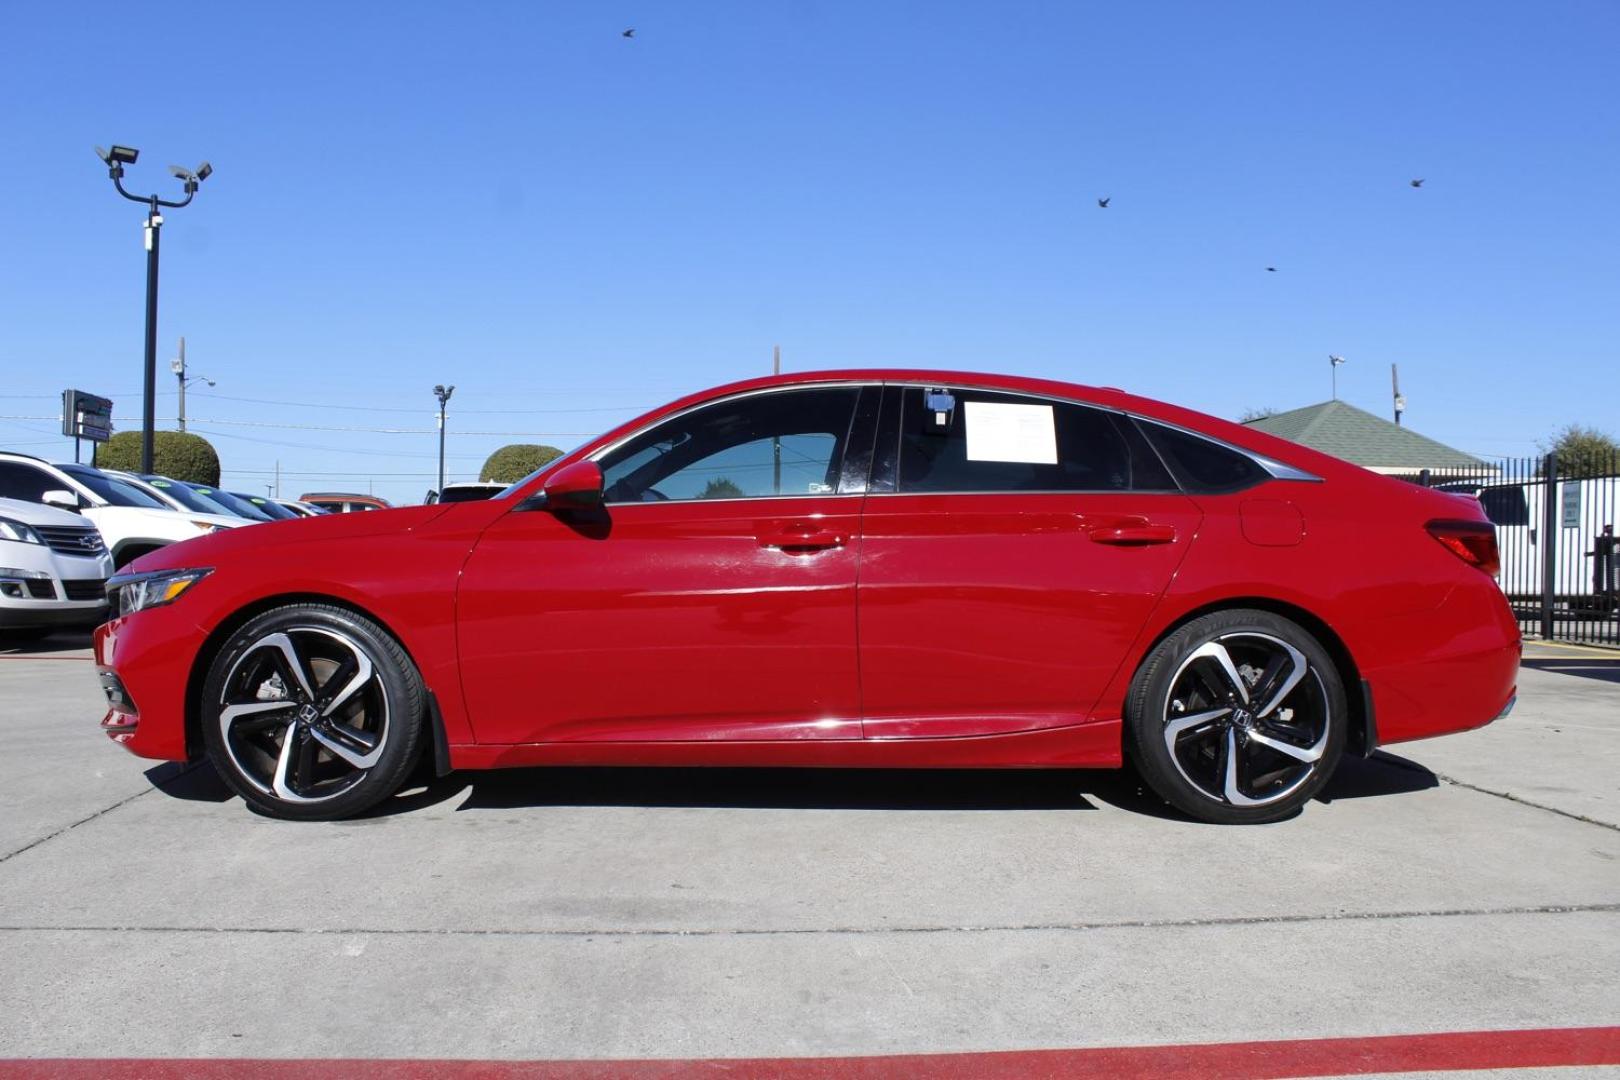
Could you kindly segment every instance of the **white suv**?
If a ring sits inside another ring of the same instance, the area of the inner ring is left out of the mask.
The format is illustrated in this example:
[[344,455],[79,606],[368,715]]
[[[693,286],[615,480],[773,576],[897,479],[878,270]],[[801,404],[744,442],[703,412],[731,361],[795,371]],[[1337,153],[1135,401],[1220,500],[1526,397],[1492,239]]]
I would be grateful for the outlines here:
[[54,627],[91,627],[102,621],[108,608],[104,584],[114,565],[96,528],[79,515],[29,502],[0,498],[0,632],[47,632]]
[[175,511],[127,482],[89,466],[74,464],[54,464],[15,452],[0,452],[0,498],[12,498],[78,512],[99,530],[117,568],[169,544],[226,528],[249,524],[248,520]]

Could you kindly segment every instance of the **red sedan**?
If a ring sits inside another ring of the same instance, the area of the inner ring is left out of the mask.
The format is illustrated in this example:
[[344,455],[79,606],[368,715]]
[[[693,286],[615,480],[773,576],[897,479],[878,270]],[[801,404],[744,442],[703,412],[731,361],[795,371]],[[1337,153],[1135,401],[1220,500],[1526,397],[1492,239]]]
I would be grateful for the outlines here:
[[360,813],[392,795],[425,757],[439,771],[547,764],[958,767],[1120,767],[1127,755],[1161,797],[1195,818],[1235,824],[1292,815],[1327,782],[1342,753],[1486,725],[1512,706],[1520,645],[1516,622],[1495,583],[1496,539],[1477,502],[1386,478],[1256,431],[1114,390],[996,375],[878,370],[775,376],[692,395],[607,433],[490,500],[280,522],[205,536],[151,553],[110,584],[116,617],[96,633],[96,659],[110,705],[102,730],[138,755],[178,761],[205,755],[252,807],[275,816],[320,820]]

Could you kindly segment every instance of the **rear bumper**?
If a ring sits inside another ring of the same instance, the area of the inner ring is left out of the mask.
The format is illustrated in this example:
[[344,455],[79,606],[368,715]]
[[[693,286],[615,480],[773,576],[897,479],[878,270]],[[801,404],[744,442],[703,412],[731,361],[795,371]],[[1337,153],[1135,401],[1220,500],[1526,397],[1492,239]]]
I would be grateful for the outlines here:
[[1494,586],[1459,588],[1436,611],[1384,620],[1385,641],[1432,643],[1425,649],[1406,652],[1387,648],[1381,661],[1362,670],[1376,705],[1378,743],[1387,744],[1476,729],[1508,714],[1516,699],[1516,682],[1523,647],[1517,623],[1502,594]]

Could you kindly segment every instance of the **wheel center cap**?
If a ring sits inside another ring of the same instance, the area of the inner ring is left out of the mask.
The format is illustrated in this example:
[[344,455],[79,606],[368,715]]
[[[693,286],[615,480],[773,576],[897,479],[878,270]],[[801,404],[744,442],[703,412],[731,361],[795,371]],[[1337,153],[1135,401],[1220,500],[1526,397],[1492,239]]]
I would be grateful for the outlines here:
[[1232,720],[1233,725],[1241,729],[1247,730],[1252,726],[1253,720],[1253,716],[1251,712],[1245,709],[1234,709]]
[[306,726],[311,725],[315,722],[318,716],[318,712],[313,704],[305,704],[299,710],[297,716],[300,723]]

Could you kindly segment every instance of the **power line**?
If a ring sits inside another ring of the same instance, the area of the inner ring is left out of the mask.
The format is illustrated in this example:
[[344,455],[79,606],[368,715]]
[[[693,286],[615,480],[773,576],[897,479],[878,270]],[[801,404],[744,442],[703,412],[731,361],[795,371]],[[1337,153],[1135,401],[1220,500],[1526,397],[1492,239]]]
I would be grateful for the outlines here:
[[[306,402],[278,399],[264,399],[198,392],[192,392],[194,397],[226,401],[308,408],[315,408],[353,411],[418,414],[422,411],[420,407],[411,408],[337,404],[320,402]],[[590,413],[636,412],[645,411],[651,407],[638,405],[568,408],[486,410],[482,409],[457,409],[457,415],[524,415]]]
[[[283,423],[279,422],[196,418],[188,418],[188,424],[204,424],[283,429],[379,434],[436,434],[437,428],[393,428]],[[584,431],[506,431],[456,429],[456,435],[510,437],[515,436],[538,437],[588,437],[601,434],[600,430]],[[59,421],[61,416],[29,415],[0,415],[0,420]],[[119,416],[113,420],[124,422],[140,422],[139,417]],[[175,417],[157,417],[155,423],[176,423]]]

